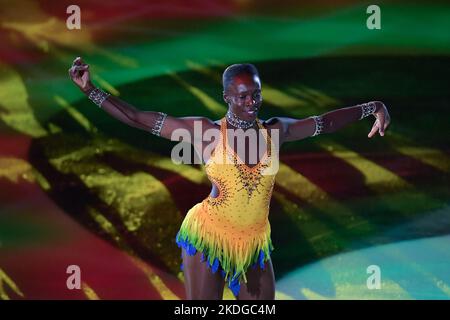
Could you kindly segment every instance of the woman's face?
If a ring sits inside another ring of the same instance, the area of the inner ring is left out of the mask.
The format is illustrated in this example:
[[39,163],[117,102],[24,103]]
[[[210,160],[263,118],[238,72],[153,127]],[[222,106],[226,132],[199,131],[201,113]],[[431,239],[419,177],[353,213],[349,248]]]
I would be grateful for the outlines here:
[[256,118],[262,102],[261,89],[261,85],[259,77],[257,75],[241,74],[234,77],[228,86],[228,87],[224,93],[224,98],[232,112],[236,114],[241,120],[252,121]]

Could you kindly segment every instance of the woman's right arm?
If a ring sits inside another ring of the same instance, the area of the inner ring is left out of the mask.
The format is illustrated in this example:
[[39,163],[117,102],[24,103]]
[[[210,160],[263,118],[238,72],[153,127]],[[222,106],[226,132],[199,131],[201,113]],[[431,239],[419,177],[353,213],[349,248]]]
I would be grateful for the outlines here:
[[[110,95],[101,102],[100,107],[112,116],[120,121],[125,123],[133,127],[152,132],[157,125],[157,122],[162,120],[161,113],[153,111],[142,111],[114,96]],[[158,131],[158,135],[164,138],[171,140],[173,131],[177,129],[184,129],[188,130],[192,137],[194,130],[194,124],[201,125],[202,133],[207,129],[215,127],[214,122],[207,118],[203,117],[172,117],[167,115],[164,119],[162,128]],[[83,63],[81,58],[77,58],[69,70],[69,74],[74,83],[78,86],[83,93],[87,96],[96,89],[90,80],[89,65]]]

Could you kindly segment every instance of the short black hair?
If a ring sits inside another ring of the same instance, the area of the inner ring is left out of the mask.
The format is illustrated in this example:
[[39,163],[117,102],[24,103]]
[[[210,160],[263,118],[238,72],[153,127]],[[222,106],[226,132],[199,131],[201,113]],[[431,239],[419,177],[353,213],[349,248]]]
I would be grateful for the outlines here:
[[236,76],[242,74],[255,75],[259,77],[259,74],[257,69],[253,64],[245,63],[243,64],[234,64],[227,67],[223,73],[222,79],[224,92],[227,89],[230,83],[233,79]]

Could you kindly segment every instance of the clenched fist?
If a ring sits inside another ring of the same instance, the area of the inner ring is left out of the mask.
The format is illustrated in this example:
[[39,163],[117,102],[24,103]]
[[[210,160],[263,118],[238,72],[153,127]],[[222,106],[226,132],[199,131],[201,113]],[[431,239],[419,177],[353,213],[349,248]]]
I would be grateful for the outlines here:
[[91,81],[90,80],[89,65],[82,62],[84,61],[79,57],[77,57],[74,61],[71,67],[68,71],[69,75],[72,80],[80,89],[81,90],[86,93],[93,89],[94,87]]

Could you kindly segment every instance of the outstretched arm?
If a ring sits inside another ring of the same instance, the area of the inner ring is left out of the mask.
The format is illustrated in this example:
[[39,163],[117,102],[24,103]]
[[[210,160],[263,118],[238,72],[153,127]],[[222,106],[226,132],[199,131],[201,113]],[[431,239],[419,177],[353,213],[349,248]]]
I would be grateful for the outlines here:
[[278,125],[282,132],[283,141],[294,141],[303,139],[307,137],[325,133],[332,133],[342,128],[351,123],[362,119],[371,114],[377,117],[368,136],[370,139],[378,131],[381,136],[384,136],[384,132],[390,123],[390,116],[386,107],[381,101],[374,101],[368,103],[334,110],[318,116],[314,116],[303,119],[297,119],[282,117],[277,118],[280,125]]
[[114,96],[104,94],[95,87],[90,80],[89,65],[83,63],[82,59],[78,57],[74,61],[72,66],[69,70],[69,74],[71,78],[84,94],[91,97],[98,96],[99,107],[120,121],[133,127],[148,131],[164,138],[171,139],[173,131],[177,129],[187,129],[192,136],[194,129],[194,125],[196,122],[202,125],[203,130],[214,127],[214,122],[204,117],[174,117],[155,111],[142,111],[122,100]]

